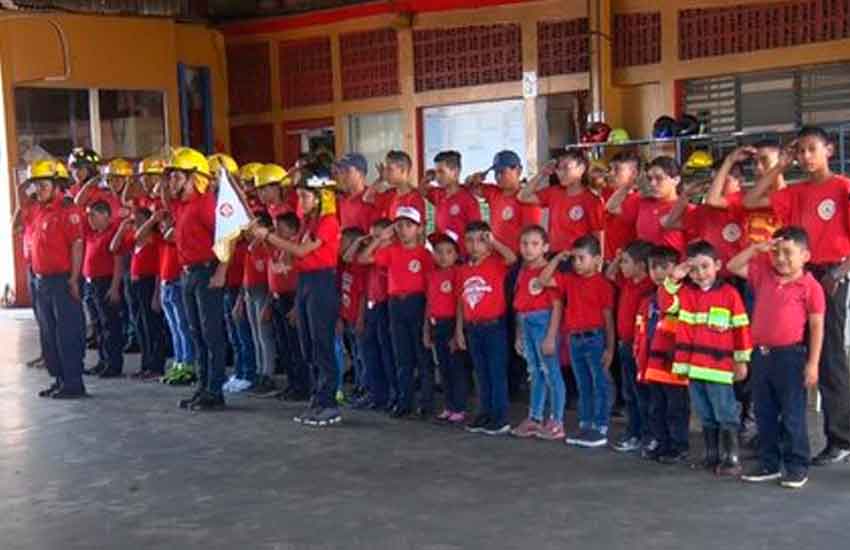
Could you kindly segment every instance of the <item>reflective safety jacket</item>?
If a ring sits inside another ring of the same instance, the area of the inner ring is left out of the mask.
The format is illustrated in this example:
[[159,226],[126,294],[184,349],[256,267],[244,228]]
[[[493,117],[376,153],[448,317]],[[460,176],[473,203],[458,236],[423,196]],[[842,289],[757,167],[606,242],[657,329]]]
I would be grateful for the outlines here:
[[672,372],[692,379],[723,384],[732,384],[734,380],[734,364],[749,362],[752,349],[748,317],[740,295],[732,285],[719,281],[709,289],[703,290],[691,283],[680,284],[668,279],[659,293],[659,305],[663,311],[677,317]]
[[634,355],[638,368],[637,378],[638,382],[684,386],[688,385],[688,378],[675,374],[671,371],[674,355],[675,336],[677,320],[675,316],[662,313],[658,305],[658,296],[654,293],[643,299],[639,306],[635,321]]

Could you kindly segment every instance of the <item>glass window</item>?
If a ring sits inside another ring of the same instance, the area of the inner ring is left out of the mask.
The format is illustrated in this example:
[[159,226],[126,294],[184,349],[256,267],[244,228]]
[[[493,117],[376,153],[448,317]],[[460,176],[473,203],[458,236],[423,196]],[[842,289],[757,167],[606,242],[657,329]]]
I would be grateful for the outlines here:
[[101,153],[104,158],[119,157],[139,158],[161,151],[166,144],[164,97],[163,92],[155,91],[98,90],[101,139]]
[[350,152],[357,152],[365,156],[369,163],[369,171],[366,178],[370,181],[377,177],[375,169],[375,164],[382,161],[389,150],[398,150],[403,149],[402,112],[390,112],[356,115],[350,116],[349,148]]
[[71,149],[76,146],[91,147],[92,143],[89,104],[89,91],[85,89],[64,89],[19,87],[14,90],[19,164],[24,165],[33,160],[42,156],[44,151],[57,158],[65,159]]

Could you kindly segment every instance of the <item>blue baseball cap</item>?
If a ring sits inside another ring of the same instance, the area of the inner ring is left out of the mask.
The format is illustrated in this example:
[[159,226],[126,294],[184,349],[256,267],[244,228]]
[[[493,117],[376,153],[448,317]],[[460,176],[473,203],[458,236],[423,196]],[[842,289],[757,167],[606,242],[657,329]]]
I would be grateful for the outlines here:
[[507,168],[522,167],[522,163],[520,157],[515,152],[508,150],[504,150],[499,152],[494,156],[492,169],[497,173]]
[[348,153],[335,162],[337,169],[345,169],[352,167],[356,169],[365,175],[368,171],[368,161],[361,153]]

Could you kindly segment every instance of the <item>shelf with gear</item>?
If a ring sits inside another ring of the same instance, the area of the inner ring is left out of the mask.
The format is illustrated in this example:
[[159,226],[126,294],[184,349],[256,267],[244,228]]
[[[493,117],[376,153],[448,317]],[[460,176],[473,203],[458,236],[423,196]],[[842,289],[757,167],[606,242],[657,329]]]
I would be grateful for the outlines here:
[[[705,130],[705,125],[694,116],[685,115],[678,120],[668,116],[659,117],[653,126],[653,136],[645,139],[631,139],[627,131],[621,128],[612,129],[605,123],[592,123],[585,132],[580,143],[567,145],[567,149],[575,148],[587,150],[592,160],[607,159],[619,150],[634,149],[645,160],[664,154],[673,156],[680,165],[694,172],[706,172],[738,146],[753,144],[763,140],[773,140],[782,145],[793,140],[800,128],[796,127],[770,131],[764,130],[711,133]],[[835,152],[831,160],[833,172],[850,174],[850,122],[821,126],[832,135]],[[789,176],[792,180],[801,174],[792,172]]]

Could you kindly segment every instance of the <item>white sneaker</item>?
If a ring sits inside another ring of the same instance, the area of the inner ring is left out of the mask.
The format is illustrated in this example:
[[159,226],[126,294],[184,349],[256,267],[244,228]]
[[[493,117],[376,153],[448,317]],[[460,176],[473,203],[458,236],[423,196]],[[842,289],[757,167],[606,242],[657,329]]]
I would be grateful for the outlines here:
[[233,384],[231,391],[233,393],[238,393],[243,392],[249,389],[253,386],[253,383],[245,379],[236,379]]
[[223,384],[222,389],[223,391],[228,393],[233,392],[235,387],[238,380],[235,375],[231,375],[231,377]]

